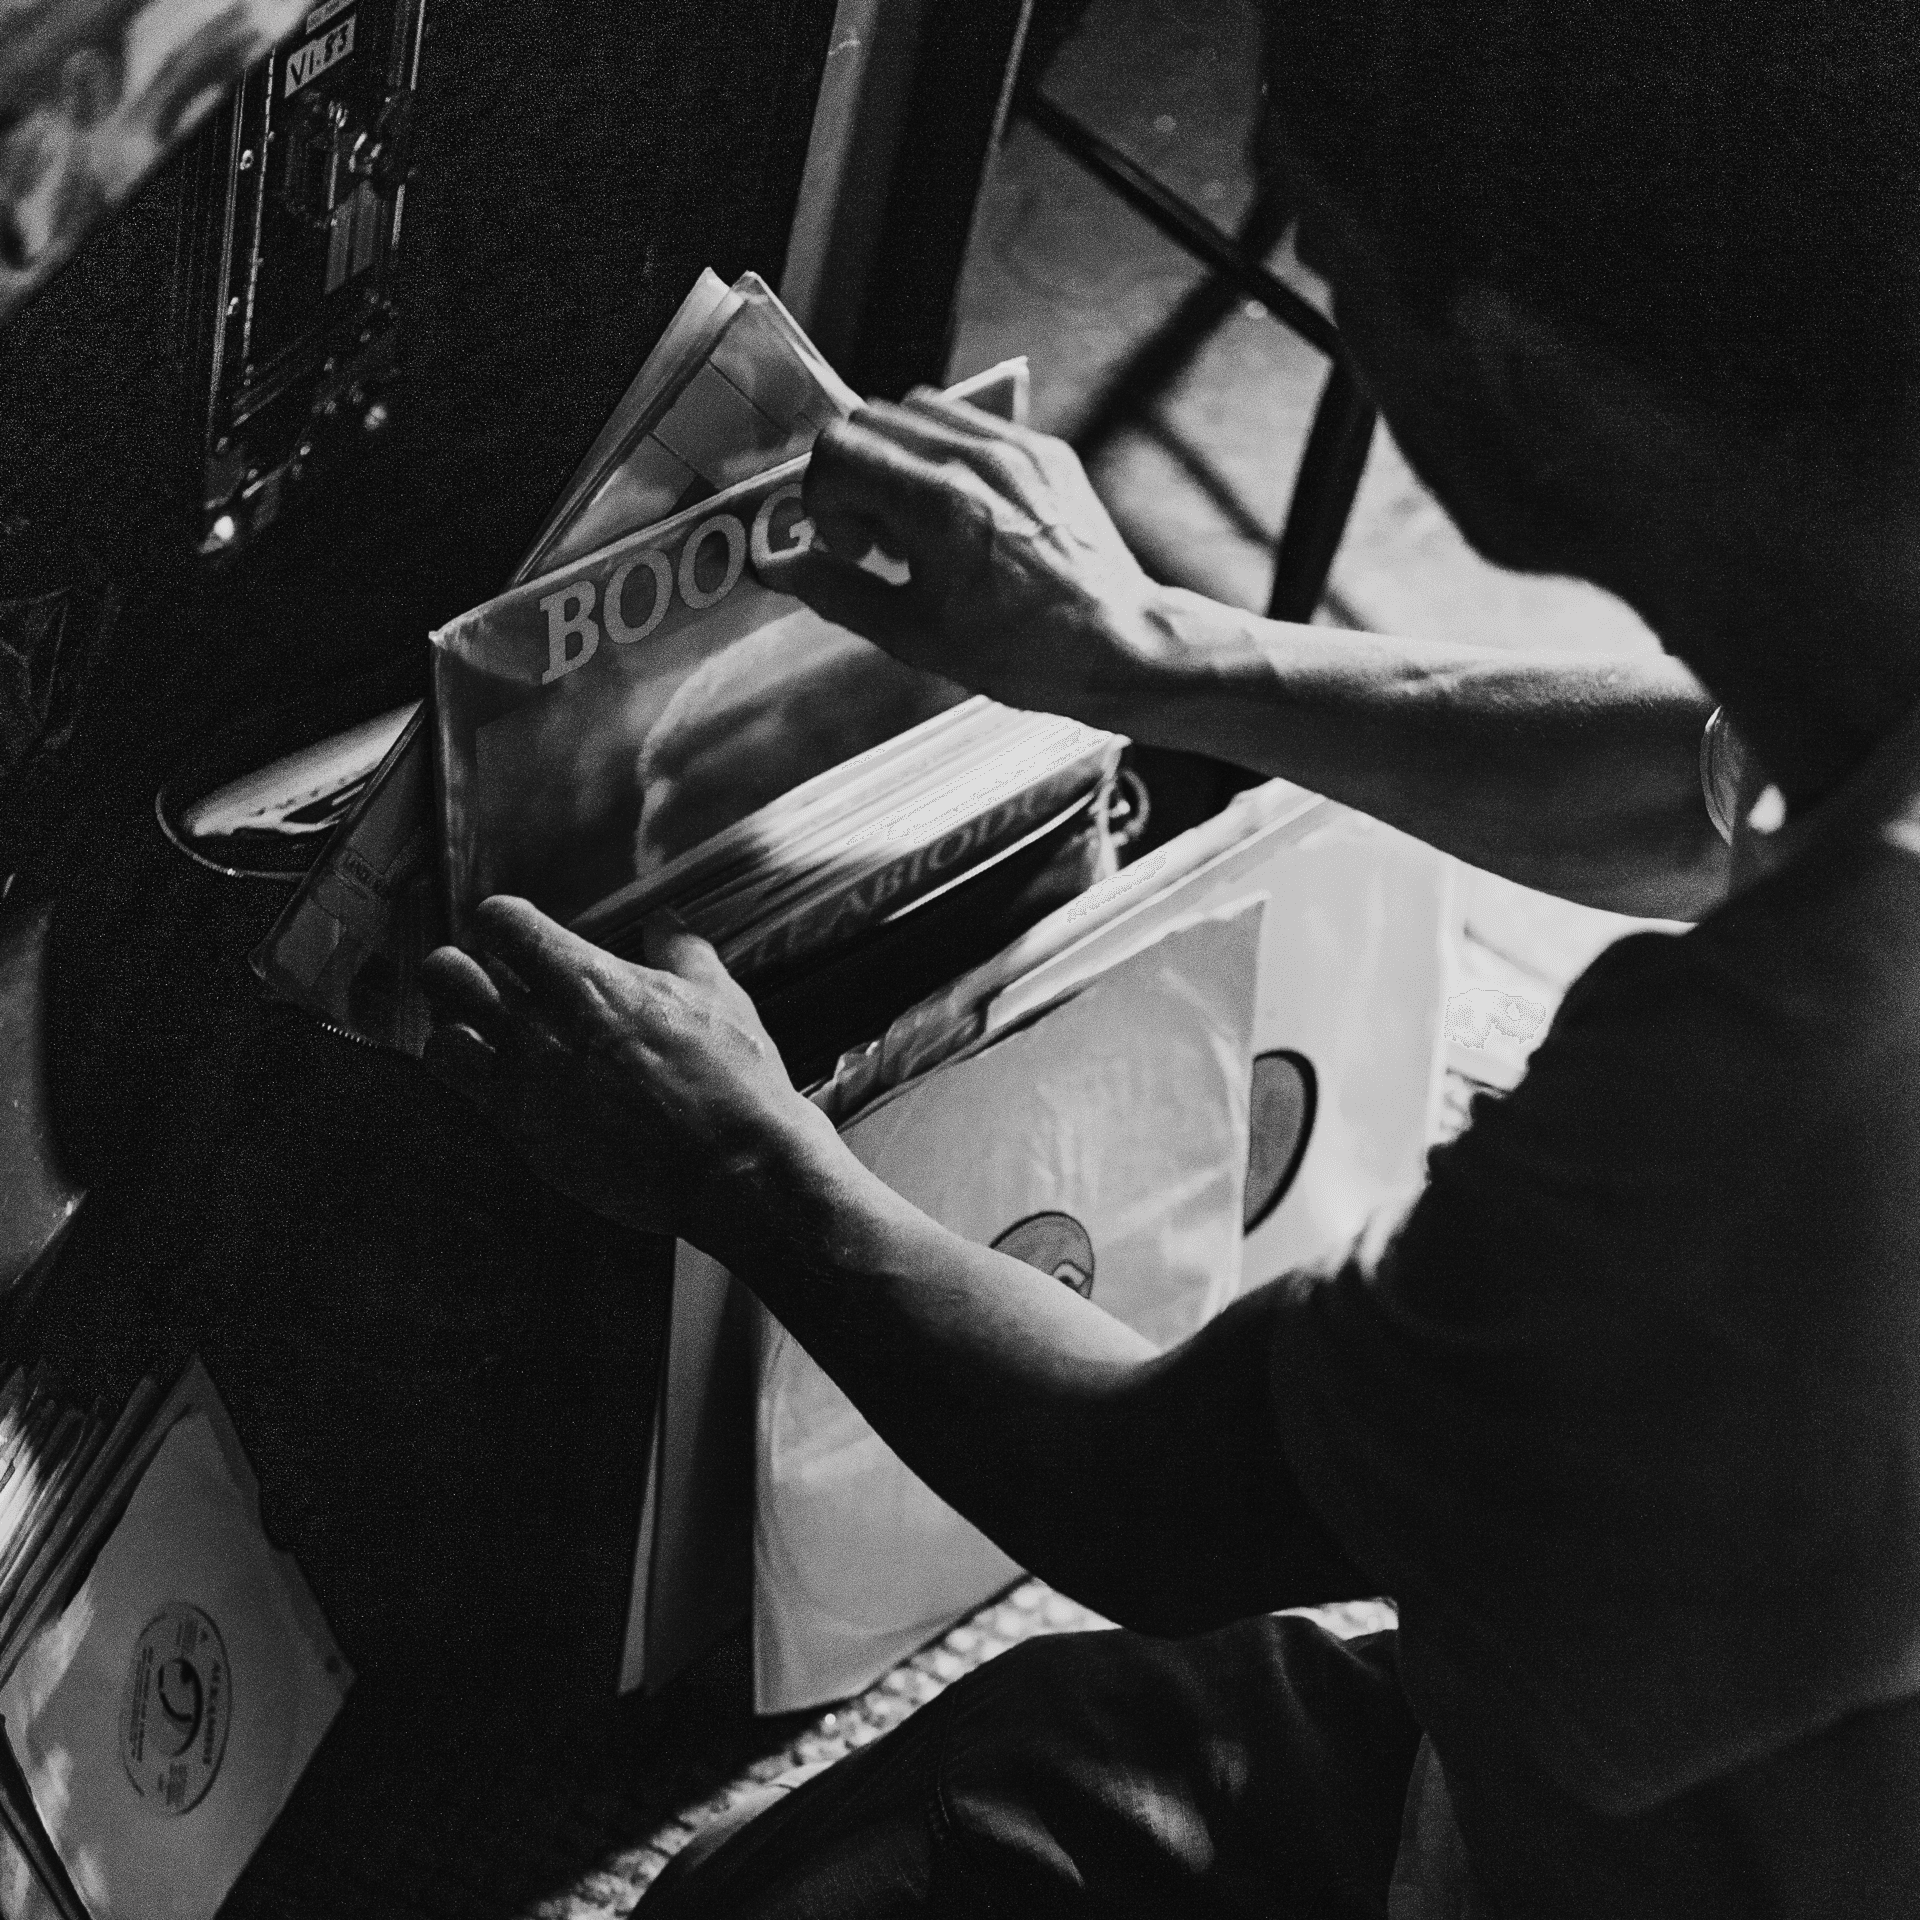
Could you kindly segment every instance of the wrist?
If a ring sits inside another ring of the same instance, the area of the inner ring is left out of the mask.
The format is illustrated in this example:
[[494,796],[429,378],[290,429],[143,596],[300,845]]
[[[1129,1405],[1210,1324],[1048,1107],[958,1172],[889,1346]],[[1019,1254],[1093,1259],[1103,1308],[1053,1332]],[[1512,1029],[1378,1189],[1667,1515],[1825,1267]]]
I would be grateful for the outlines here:
[[689,1237],[743,1279],[765,1270],[814,1263],[832,1240],[851,1185],[864,1173],[826,1116],[796,1092],[780,1113],[757,1125],[745,1141],[715,1158],[701,1184]]
[[1200,594],[1151,582],[1141,596],[1114,619],[1113,643],[1104,653],[1117,667],[1094,692],[1100,713],[1093,723],[1150,743],[1165,729],[1172,711],[1203,692],[1223,668],[1220,607]]

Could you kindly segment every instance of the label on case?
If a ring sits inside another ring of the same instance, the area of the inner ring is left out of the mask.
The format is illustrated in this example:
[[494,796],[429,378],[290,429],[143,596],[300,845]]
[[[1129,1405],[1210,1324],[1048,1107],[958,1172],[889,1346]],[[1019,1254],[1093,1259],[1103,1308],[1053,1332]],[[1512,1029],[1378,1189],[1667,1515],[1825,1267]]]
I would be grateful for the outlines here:
[[220,1768],[232,1715],[230,1671],[224,1642],[212,1619],[197,1606],[175,1601],[157,1611],[138,1638],[128,1672],[121,1713],[121,1749],[127,1776],[141,1798],[159,1812],[177,1815],[191,1811],[204,1798]]
[[351,54],[354,48],[357,14],[351,14],[331,30],[293,50],[287,57],[285,95],[291,96]]

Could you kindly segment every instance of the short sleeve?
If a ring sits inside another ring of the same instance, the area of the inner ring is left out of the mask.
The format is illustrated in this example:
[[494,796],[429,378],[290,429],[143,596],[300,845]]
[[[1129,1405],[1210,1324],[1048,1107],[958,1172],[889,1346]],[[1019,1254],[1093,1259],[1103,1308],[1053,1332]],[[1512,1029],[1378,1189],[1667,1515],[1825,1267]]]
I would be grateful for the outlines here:
[[1632,936],[1606,952],[1570,993],[1522,1084],[1431,1157],[1428,1187],[1400,1218],[1379,1223],[1338,1263],[1285,1280],[1272,1357],[1276,1412],[1293,1472],[1341,1543],[1401,1601],[1403,1661],[1417,1708],[1444,1718],[1449,1699],[1494,1717],[1561,1786],[1601,1812],[1632,1812],[1920,1684],[1920,1521],[1909,1463],[1920,1326],[1897,1232],[1887,1241],[1844,1163],[1861,1138],[1858,1095],[1825,1071],[1826,1015],[1777,1005],[1764,982],[1730,971],[1696,934]]

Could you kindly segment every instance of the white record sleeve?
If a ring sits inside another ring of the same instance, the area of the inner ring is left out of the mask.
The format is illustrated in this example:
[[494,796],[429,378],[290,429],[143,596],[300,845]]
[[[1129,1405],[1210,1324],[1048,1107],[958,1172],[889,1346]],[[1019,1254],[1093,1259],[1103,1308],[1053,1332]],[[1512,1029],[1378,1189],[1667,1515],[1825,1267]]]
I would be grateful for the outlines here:
[[35,1638],[0,1695],[0,1712],[44,1824],[96,1920],[209,1920],[278,1813],[341,1704],[351,1677],[292,1562],[271,1549],[261,1530],[252,1479],[215,1410],[196,1405],[169,1430],[89,1575],[65,1610]]
[[[1045,1270],[1048,1284],[1071,1284],[1164,1349],[1192,1333],[1239,1289],[1249,1106],[1248,1063],[1256,1002],[1263,902],[1244,900],[1182,924],[1085,984],[1075,996],[977,1054],[948,1063],[878,1101],[844,1131],[850,1149],[893,1189],[964,1238],[1012,1252]],[[764,1317],[756,1437],[754,1625],[756,1704],[761,1712],[788,1711],[848,1696],[1019,1575],[1017,1566],[913,1474],[794,1340]]]
[[[1389,827],[1329,802],[1281,819],[1157,892],[1136,891],[1137,904],[998,992],[985,1015],[986,1034],[1016,1023],[1179,919],[1257,890],[1268,897],[1252,1048],[1254,1063],[1288,1054],[1311,1072],[1314,1097],[1302,1155],[1275,1202],[1254,1201],[1244,1255],[1246,1283],[1258,1285],[1348,1245],[1375,1213],[1398,1208],[1423,1179],[1444,1064],[1441,1032],[1448,949],[1459,919],[1454,861]],[[1060,912],[1066,923],[1098,902],[1097,892]],[[1122,887],[1157,855],[1107,884]]]

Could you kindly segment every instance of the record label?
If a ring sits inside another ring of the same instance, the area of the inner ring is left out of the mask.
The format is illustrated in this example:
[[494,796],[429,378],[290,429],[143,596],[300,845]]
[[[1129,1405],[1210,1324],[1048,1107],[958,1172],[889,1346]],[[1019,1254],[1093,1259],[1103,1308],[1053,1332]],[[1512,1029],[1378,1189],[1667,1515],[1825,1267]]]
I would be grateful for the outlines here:
[[157,1813],[186,1814],[204,1798],[220,1769],[232,1715],[230,1672],[225,1646],[213,1621],[203,1610],[183,1602],[171,1602],[157,1612],[138,1636],[131,1657],[121,1715],[121,1749],[125,1770],[136,1791]]

